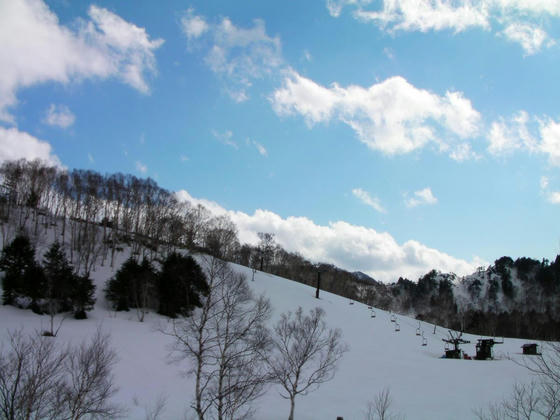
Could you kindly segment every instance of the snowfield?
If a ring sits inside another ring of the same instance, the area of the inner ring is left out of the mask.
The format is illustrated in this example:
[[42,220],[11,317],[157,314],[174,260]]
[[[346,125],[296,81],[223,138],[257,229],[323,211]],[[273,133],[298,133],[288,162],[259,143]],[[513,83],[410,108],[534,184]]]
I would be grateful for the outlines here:
[[[346,420],[363,419],[368,402],[385,387],[389,387],[393,400],[392,410],[408,419],[474,419],[473,410],[499,400],[508,395],[516,382],[524,383],[532,380],[529,372],[509,359],[522,360],[521,347],[527,340],[505,338],[505,343],[494,347],[495,361],[486,361],[441,359],[444,349],[443,337],[447,337],[447,330],[439,326],[433,335],[433,325],[421,323],[428,346],[422,346],[422,338],[416,335],[418,320],[396,315],[401,330],[397,333],[389,313],[376,309],[376,317],[372,318],[368,306],[358,303],[351,304],[347,299],[322,291],[320,300],[315,299],[315,288],[265,273],[257,272],[253,283],[251,269],[232,264],[234,270],[245,273],[255,295],[264,294],[270,298],[274,312],[271,323],[276,322],[282,312],[296,310],[299,305],[306,312],[317,305],[324,309],[328,326],[342,329],[344,341],[351,347],[341,361],[334,379],[307,396],[296,398],[295,419],[335,419],[340,415]],[[163,396],[167,401],[163,419],[195,419],[195,414],[188,408],[193,398],[194,379],[183,375],[186,364],[168,364],[168,345],[172,339],[158,331],[158,327],[167,320],[156,314],[148,314],[144,323],[138,322],[134,311],[118,313],[110,310],[103,296],[104,282],[115,273],[107,267],[99,267],[92,275],[97,286],[97,301],[95,309],[88,313],[89,320],[65,319],[56,339],[60,344],[80,342],[94,333],[98,327],[111,335],[111,343],[118,353],[119,360],[114,373],[119,390],[114,401],[128,409],[126,419],[144,419],[147,411]],[[49,321],[48,316],[41,316],[9,306],[0,306],[0,326],[4,343],[7,330],[22,328],[28,333],[46,329]],[[255,419],[286,419],[289,413],[289,401],[280,397],[277,386],[271,386],[263,397],[256,402]],[[477,336],[465,335],[472,342],[461,347],[467,354],[474,355]],[[121,255],[114,268],[119,268],[125,256]]]

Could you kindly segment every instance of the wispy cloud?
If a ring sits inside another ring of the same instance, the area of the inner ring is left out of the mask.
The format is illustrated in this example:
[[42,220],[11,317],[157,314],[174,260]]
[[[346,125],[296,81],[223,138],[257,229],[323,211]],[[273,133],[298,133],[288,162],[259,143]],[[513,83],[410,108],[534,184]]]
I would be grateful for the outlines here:
[[489,142],[488,150],[492,155],[501,156],[512,153],[517,150],[526,151],[530,153],[535,153],[547,156],[550,164],[554,166],[560,166],[560,123],[547,116],[530,116],[526,111],[521,111],[508,118],[500,118],[492,123],[487,138]]
[[554,192],[550,192],[548,196],[548,201],[552,203],[553,204],[560,204],[560,192],[558,192],[552,191]]
[[482,0],[456,1],[383,0],[379,1],[365,0],[326,0],[326,6],[332,16],[337,18],[345,7],[351,9],[354,17],[363,22],[369,22],[392,34],[402,31],[416,31],[423,32],[448,30],[457,33],[474,28],[479,28],[520,44],[527,55],[536,54],[544,46],[548,47],[554,44],[542,26],[546,19],[560,16],[560,2],[545,0]]
[[44,122],[49,125],[53,126],[57,126],[61,128],[67,128],[74,124],[75,120],[75,116],[66,105],[59,105],[51,104],[47,110],[45,114]]
[[257,149],[260,155],[267,157],[268,155],[267,149],[264,146],[258,142],[254,140],[253,139],[252,143]]
[[356,188],[352,190],[352,194],[365,204],[380,213],[386,213],[385,208],[381,205],[380,200],[376,197],[371,197],[369,193],[360,188]]
[[140,161],[136,161],[135,164],[136,170],[141,173],[144,174],[146,174],[148,169],[147,165],[144,164]]
[[533,55],[539,52],[543,45],[549,47],[553,46],[555,43],[542,28],[532,24],[516,23],[512,23],[505,28],[502,33],[506,38],[521,45],[527,55]]
[[237,149],[239,148],[238,144],[234,141],[232,140],[233,134],[233,132],[229,130],[223,131],[225,132],[220,132],[216,130],[212,129],[214,130],[211,130],[211,134],[218,140],[222,143],[226,145],[234,148]]
[[235,25],[229,17],[223,17],[219,22],[209,23],[204,16],[196,15],[191,7],[181,21],[181,27],[191,50],[196,46],[205,49],[205,61],[211,71],[222,78],[226,84],[225,91],[237,102],[243,102],[249,98],[248,90],[255,81],[277,70],[283,63],[281,51],[281,42],[278,36],[272,37],[267,34],[264,20],[255,19],[251,27],[242,27]]
[[416,207],[422,205],[432,205],[437,203],[438,201],[436,197],[433,194],[430,187],[425,188],[414,192],[412,197],[406,198],[405,201],[406,206],[410,208]]
[[184,33],[189,41],[199,38],[208,31],[210,27],[206,21],[204,17],[196,15],[193,8],[189,8],[181,19],[181,26]]
[[550,183],[550,179],[546,176],[542,176],[540,179],[540,185],[541,193],[545,196],[547,201],[553,204],[560,204],[560,191],[550,191],[549,187]]

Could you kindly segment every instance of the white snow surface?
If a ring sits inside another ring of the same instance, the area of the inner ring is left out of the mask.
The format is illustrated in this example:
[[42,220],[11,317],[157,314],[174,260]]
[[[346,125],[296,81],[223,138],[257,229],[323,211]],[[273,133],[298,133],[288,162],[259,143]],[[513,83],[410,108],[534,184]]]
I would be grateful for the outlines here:
[[[368,402],[385,387],[389,387],[394,401],[391,409],[409,419],[473,419],[473,410],[506,397],[516,382],[525,383],[531,380],[529,372],[506,357],[522,361],[521,346],[526,340],[505,338],[505,343],[494,347],[495,360],[486,361],[441,359],[444,349],[442,338],[447,336],[447,330],[438,326],[435,335],[431,324],[420,323],[428,342],[426,347],[421,346],[421,337],[417,336],[418,321],[397,314],[400,331],[396,332],[389,313],[376,309],[376,317],[372,318],[368,307],[360,303],[349,304],[348,299],[322,291],[316,300],[314,288],[283,278],[260,272],[256,272],[254,282],[249,268],[232,264],[234,271],[245,273],[256,296],[263,293],[270,298],[274,311],[271,326],[283,311],[295,311],[299,305],[306,311],[318,306],[325,310],[328,326],[342,329],[343,339],[351,348],[341,360],[335,378],[307,396],[296,398],[295,418],[299,420],[334,419],[340,415],[346,420],[363,419]],[[109,309],[103,297],[104,283],[116,271],[100,266],[92,275],[97,286],[98,301],[86,320],[65,319],[56,339],[61,345],[80,342],[93,334],[98,327],[111,335],[111,344],[119,354],[119,361],[114,370],[115,380],[119,390],[114,399],[128,410],[126,419],[144,419],[148,408],[153,407],[160,395],[168,399],[163,419],[195,419],[195,414],[189,407],[193,398],[194,378],[182,375],[187,363],[168,364],[168,345],[172,339],[157,330],[167,319],[151,312],[143,323],[138,322],[134,311],[117,313]],[[0,306],[0,339],[5,343],[7,331],[22,328],[28,333],[47,329],[49,318],[9,306]],[[255,403],[255,419],[281,419],[289,417],[289,401],[279,396],[279,387],[271,386],[263,397]],[[470,355],[474,355],[477,336],[464,335],[472,343],[463,345],[462,349]],[[125,257],[122,253],[114,268],[119,268]]]

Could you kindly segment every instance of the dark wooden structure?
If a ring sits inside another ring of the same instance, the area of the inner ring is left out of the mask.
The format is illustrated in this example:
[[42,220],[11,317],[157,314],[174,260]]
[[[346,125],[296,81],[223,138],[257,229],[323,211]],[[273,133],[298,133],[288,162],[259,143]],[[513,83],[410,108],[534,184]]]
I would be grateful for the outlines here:
[[482,360],[493,359],[492,349],[495,344],[503,344],[504,341],[497,341],[493,339],[478,339],[476,346],[476,353],[475,360]]
[[[462,344],[470,343],[470,341],[462,339],[462,333],[453,333],[450,329],[448,331],[450,338],[448,339],[443,338],[442,341],[446,342],[445,354],[445,358],[454,359],[461,359],[461,354],[462,352],[459,346]],[[450,348],[449,345],[453,345],[453,348]]]
[[523,354],[526,355],[540,355],[542,354],[538,352],[538,344],[534,343],[527,343],[522,346]]

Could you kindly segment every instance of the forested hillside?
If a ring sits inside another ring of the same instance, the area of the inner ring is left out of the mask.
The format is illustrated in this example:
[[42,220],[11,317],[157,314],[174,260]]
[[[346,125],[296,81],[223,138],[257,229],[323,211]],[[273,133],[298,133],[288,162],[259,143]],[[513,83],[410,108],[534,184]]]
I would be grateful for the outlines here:
[[256,244],[240,244],[236,227],[227,215],[215,215],[202,206],[178,200],[174,193],[159,187],[155,181],[126,174],[103,174],[88,170],[66,170],[46,165],[39,161],[21,161],[3,162],[0,168],[0,224],[2,248],[6,247],[23,229],[40,255],[51,245],[52,233],[60,242],[68,244],[69,261],[77,272],[87,277],[96,265],[114,267],[116,256],[128,245],[137,259],[163,259],[178,248],[200,251],[229,261],[315,286],[320,278],[321,289],[391,311],[407,314],[428,322],[478,334],[541,338],[560,338],[560,255],[554,261],[504,257],[498,259],[490,266],[465,277],[431,271],[416,281],[402,278],[391,284],[380,283],[361,273],[353,273],[329,264],[310,261],[298,253],[287,252],[275,242],[273,233],[259,232],[260,243]]

